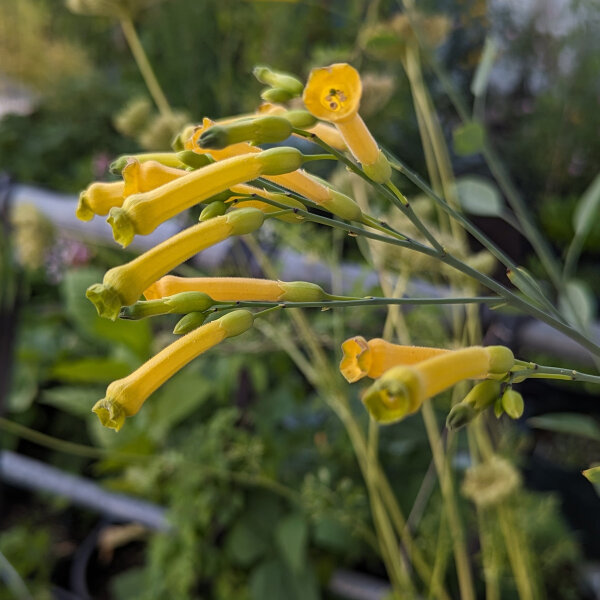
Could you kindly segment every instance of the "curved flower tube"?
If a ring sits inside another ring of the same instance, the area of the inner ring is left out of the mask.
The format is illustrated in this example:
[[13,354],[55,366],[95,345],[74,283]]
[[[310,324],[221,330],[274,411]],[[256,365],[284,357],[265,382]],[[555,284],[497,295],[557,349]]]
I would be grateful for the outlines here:
[[104,426],[120,430],[126,418],[136,414],[150,395],[177,372],[192,360],[227,338],[236,336],[246,331],[252,326],[254,318],[251,312],[244,310],[236,310],[197,328],[169,345],[125,378],[112,382],[107,388],[105,397],[97,402],[91,410],[97,415]]
[[376,182],[383,183],[389,181],[391,174],[391,167],[358,112],[362,91],[362,85],[358,71],[347,63],[337,63],[327,67],[312,69],[303,94],[303,100],[308,110],[319,119],[334,123],[354,157],[361,163],[364,171]]
[[123,181],[117,181],[115,182],[95,182],[89,185],[85,190],[80,193],[78,203],[76,210],[76,217],[80,220],[85,221],[89,221],[96,215],[106,215],[113,206],[121,206],[124,200],[124,193],[125,185]]
[[444,349],[428,347],[399,345],[388,342],[380,338],[375,338],[368,341],[360,335],[342,342],[343,357],[340,364],[340,371],[349,383],[353,383],[365,377],[376,379],[392,367],[403,365],[412,365],[434,356],[452,351]]
[[209,277],[189,278],[167,275],[156,281],[143,292],[147,301],[166,297],[183,292],[201,292],[206,294],[216,301],[271,301],[310,302],[326,300],[327,295],[321,287],[313,283],[300,281],[296,282],[285,282],[265,279],[234,277]]
[[417,411],[425,400],[432,397],[466,379],[482,379],[490,375],[507,373],[514,364],[514,356],[508,348],[501,346],[482,347],[474,346],[442,354],[410,366],[396,366],[387,371],[367,389],[362,400],[372,417],[377,421],[383,423],[395,422]]
[[174,268],[190,258],[195,254],[231,236],[249,233],[259,228],[264,220],[264,214],[259,210],[252,208],[242,208],[193,226],[166,240],[129,262],[111,269],[105,274],[102,284],[94,284],[88,288],[86,295],[95,306],[100,316],[115,320],[122,306],[133,304],[151,284]]

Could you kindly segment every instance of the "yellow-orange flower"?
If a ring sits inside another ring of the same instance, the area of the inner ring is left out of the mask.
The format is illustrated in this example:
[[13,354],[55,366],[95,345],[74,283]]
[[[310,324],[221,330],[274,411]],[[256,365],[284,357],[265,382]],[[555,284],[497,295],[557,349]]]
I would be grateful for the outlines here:
[[437,355],[449,352],[449,350],[437,348],[416,346],[396,345],[379,338],[375,338],[368,341],[360,335],[342,342],[343,357],[340,364],[340,371],[350,384],[366,377],[377,378],[391,368],[400,365],[412,365]]
[[92,409],[98,416],[103,425],[118,430],[123,426],[125,418],[136,414],[150,395],[190,361],[227,338],[241,334],[252,326],[254,317],[251,312],[244,310],[236,310],[204,325],[183,336],[168,346],[125,378],[112,382],[107,388],[105,397],[97,402]]
[[112,268],[105,274],[102,284],[95,284],[88,288],[86,295],[95,306],[100,316],[115,320],[122,306],[133,304],[152,283],[197,253],[233,235],[241,235],[258,229],[264,221],[264,214],[259,210],[252,208],[242,208],[200,223],[181,232],[159,244],[126,264]]
[[391,167],[362,119],[358,113],[362,91],[362,86],[359,74],[350,64],[338,63],[329,66],[312,70],[303,94],[303,100],[308,110],[318,118],[335,124],[353,155],[362,165],[365,172],[375,181],[382,183],[389,181],[391,174]]
[[89,185],[84,191],[80,193],[76,214],[77,218],[83,221],[89,221],[96,215],[106,215],[113,206],[121,206],[124,200],[124,191],[125,185],[123,181],[117,181],[115,182],[95,182]]
[[326,299],[326,294],[321,287],[313,283],[300,281],[296,282],[286,282],[254,278],[232,277],[210,277],[188,278],[167,275],[156,281],[144,291],[144,295],[147,300],[152,300],[174,295],[183,292],[201,292],[218,301],[275,301],[306,302],[321,301]]
[[475,346],[441,354],[409,366],[396,366],[387,371],[367,389],[363,397],[363,402],[373,418],[382,423],[389,423],[397,421],[417,411],[424,401],[466,379],[480,379],[491,375],[507,373],[514,364],[514,356],[510,350],[502,346],[483,347]]

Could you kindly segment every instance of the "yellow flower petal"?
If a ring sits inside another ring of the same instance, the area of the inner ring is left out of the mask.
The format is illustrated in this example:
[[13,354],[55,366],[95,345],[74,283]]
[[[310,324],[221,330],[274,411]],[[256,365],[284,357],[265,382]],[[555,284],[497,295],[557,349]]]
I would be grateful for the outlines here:
[[76,214],[77,218],[84,221],[89,221],[96,215],[106,215],[113,206],[121,206],[124,200],[124,181],[118,181],[116,182],[95,182],[90,185],[80,194]]
[[134,158],[129,158],[121,172],[124,182],[124,196],[127,197],[133,194],[145,192],[153,190],[167,183],[188,175],[187,171],[180,169],[166,166],[156,161],[152,160],[141,162]]

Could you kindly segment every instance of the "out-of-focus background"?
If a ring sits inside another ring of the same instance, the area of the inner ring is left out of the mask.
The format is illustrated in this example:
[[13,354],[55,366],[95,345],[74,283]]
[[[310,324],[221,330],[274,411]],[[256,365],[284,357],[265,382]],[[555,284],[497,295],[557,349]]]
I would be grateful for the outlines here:
[[[344,427],[266,330],[238,339],[192,363],[154,395],[119,434],[102,429],[90,408],[109,382],[127,374],[167,343],[174,320],[110,323],[97,318],[84,290],[108,269],[184,225],[169,223],[124,253],[112,243],[109,227],[98,217],[89,225],[74,219],[77,194],[92,181],[114,179],[107,166],[118,155],[168,148],[174,133],[186,123],[254,111],[262,86],[252,76],[253,65],[266,64],[305,79],[312,67],[349,61],[361,71],[365,89],[361,112],[378,141],[421,174],[427,174],[411,92],[399,56],[408,34],[398,1],[0,0],[0,598],[383,598],[387,588],[386,574],[364,531],[371,529],[369,503]],[[594,0],[430,0],[418,3],[426,16],[423,73],[450,149],[454,172],[466,190],[498,195],[491,172],[480,154],[479,130],[462,126],[437,67],[471,107],[474,73],[479,69],[488,91],[476,98],[473,117],[482,121],[536,221],[559,256],[573,235],[573,215],[579,198],[596,176],[600,162],[600,6]],[[524,418],[495,430],[496,440],[518,464],[524,483],[519,497],[519,526],[528,532],[545,596],[552,599],[600,598],[600,501],[579,471],[600,460],[598,390],[577,386],[526,384]],[[356,246],[336,234],[305,236],[304,229],[277,227],[261,233],[259,240],[282,280],[313,280],[338,290],[377,294],[377,283]],[[430,470],[430,451],[421,421],[413,418],[381,431],[381,460],[424,554],[434,563],[443,504],[435,486],[422,486]],[[496,318],[487,311],[483,321],[494,325],[494,335],[527,359],[592,370],[586,354],[521,317]],[[326,351],[336,361],[340,341],[352,335],[380,336],[384,312],[374,309],[308,314]],[[263,274],[243,241],[215,248],[190,262],[182,273]],[[172,110],[166,115],[151,96],[138,69],[117,7],[125,6]],[[501,219],[476,213],[474,219],[517,262],[538,273],[535,256],[516,230]],[[579,270],[591,327],[600,290],[600,227],[588,236]],[[405,314],[418,343],[444,345],[444,313],[421,306]],[[498,573],[502,598],[519,598],[509,572]],[[479,540],[466,534],[471,562],[481,569]],[[454,463],[460,474],[468,465],[466,450],[459,450]],[[467,498],[460,496],[468,529],[473,518]],[[347,388],[359,413],[358,390]],[[432,285],[415,271],[415,285]],[[449,568],[448,586],[457,586]]]

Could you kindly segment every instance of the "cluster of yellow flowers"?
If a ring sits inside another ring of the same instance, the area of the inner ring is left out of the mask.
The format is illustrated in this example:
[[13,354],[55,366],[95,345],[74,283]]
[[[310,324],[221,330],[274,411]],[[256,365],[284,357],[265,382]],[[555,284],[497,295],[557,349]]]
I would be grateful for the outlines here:
[[[303,222],[307,207],[324,209],[342,220],[371,224],[354,200],[325,184],[300,168],[309,158],[293,147],[281,146],[262,151],[260,144],[282,142],[299,129],[310,131],[340,151],[349,151],[373,181],[386,184],[391,178],[391,167],[358,113],[362,86],[358,72],[346,63],[313,70],[305,87],[296,78],[259,67],[254,73],[267,86],[262,99],[284,101],[301,94],[306,110],[290,110],[284,105],[266,102],[253,114],[185,127],[174,142],[175,152],[143,154],[116,159],[111,168],[122,175],[122,182],[93,183],[81,194],[76,215],[83,220],[106,214],[116,241],[125,247],[138,235],[150,234],[163,222],[196,205],[205,204],[199,223],[186,229],[125,264],[108,270],[101,283],[94,284],[86,292],[101,316],[114,320],[170,313],[185,314],[173,332],[185,334],[128,376],[109,385],[105,396],[93,409],[104,425],[120,430],[127,416],[134,415],[157,388],[192,359],[227,338],[237,336],[252,327],[256,314],[231,305],[239,301],[290,302],[320,302],[334,299],[316,284],[241,278],[181,278],[167,274],[195,254],[227,238],[254,232],[270,217],[293,223]],[[362,398],[374,419],[388,424],[416,411],[424,400],[466,378],[482,379],[506,375],[515,362],[510,351],[502,347],[477,347],[454,351],[430,348],[396,346],[382,340],[366,340],[358,337],[345,341],[341,371],[350,383],[367,376],[377,379]],[[234,310],[204,324],[205,318],[222,308]],[[485,403],[479,398],[466,403],[480,411]]]

